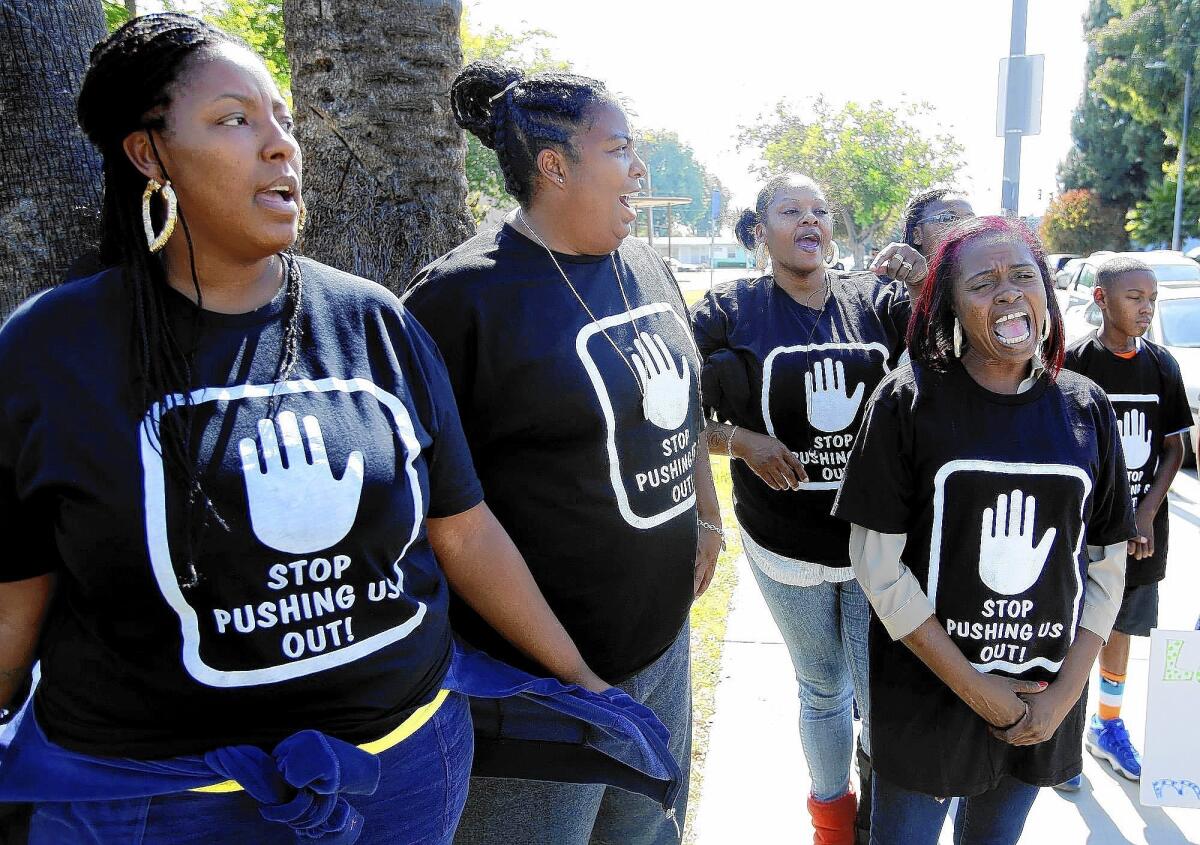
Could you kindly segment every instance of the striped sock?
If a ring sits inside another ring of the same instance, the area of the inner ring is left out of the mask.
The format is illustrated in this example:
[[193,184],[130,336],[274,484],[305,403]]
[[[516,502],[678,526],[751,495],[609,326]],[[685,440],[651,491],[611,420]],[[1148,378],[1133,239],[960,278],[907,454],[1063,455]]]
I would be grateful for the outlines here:
[[1119,718],[1126,679],[1126,675],[1114,673],[1101,668],[1100,673],[1099,716],[1101,720],[1106,721]]

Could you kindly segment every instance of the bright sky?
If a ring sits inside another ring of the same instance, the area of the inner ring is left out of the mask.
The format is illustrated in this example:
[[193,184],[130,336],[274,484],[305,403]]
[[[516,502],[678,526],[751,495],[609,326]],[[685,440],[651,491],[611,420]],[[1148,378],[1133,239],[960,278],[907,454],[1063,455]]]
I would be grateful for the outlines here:
[[[747,171],[753,159],[736,153],[735,127],[748,124],[782,98],[802,99],[820,94],[837,104],[850,100],[925,100],[935,107],[938,120],[966,147],[961,181],[978,213],[999,212],[1003,140],[995,136],[998,63],[1008,51],[1011,16],[1011,0],[842,0],[807,5],[790,0],[652,0],[638,3],[598,4],[543,0],[466,0],[473,27],[501,26],[513,32],[538,27],[556,36],[549,46],[581,72],[601,79],[630,102],[639,126],[676,131],[733,193],[736,205],[751,203],[758,183]],[[1070,147],[1070,119],[1082,91],[1085,53],[1081,22],[1088,0],[1030,0],[1026,53],[1046,55],[1041,135],[1023,139],[1020,214],[1041,214],[1055,186],[1056,167]]]

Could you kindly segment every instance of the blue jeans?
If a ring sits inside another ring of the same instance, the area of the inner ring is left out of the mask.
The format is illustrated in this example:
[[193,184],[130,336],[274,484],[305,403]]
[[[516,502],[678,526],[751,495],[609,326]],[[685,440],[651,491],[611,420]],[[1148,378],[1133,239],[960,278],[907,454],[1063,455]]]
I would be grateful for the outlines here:
[[[939,799],[926,794],[909,790],[887,781],[876,771],[873,777],[873,796],[870,845],[936,845],[952,799]],[[954,845],[1015,845],[1019,840],[1026,820],[1039,791],[1037,787],[1006,777],[997,787],[983,794],[960,799],[954,822]]]
[[690,628],[685,624],[674,642],[660,658],[619,686],[636,700],[651,708],[670,732],[669,749],[682,768],[683,782],[675,807],[675,821],[666,817],[660,806],[646,797],[603,785],[482,777],[472,778],[468,797],[454,845],[668,845],[679,842],[686,815],[691,743]]
[[856,696],[863,725],[861,739],[864,751],[869,755],[868,629],[871,607],[856,580],[802,587],[780,583],[763,573],[748,554],[760,590],[788,649],[798,684],[800,705],[799,730],[812,784],[812,794],[819,801],[830,801],[849,791],[851,762],[854,753],[853,702]]
[[[405,740],[380,754],[381,776],[377,790],[372,796],[347,796],[364,817],[363,833],[357,845],[450,845],[466,797],[474,745],[468,702],[464,696],[452,693],[427,723]],[[258,804],[242,792],[212,794],[187,792],[142,799],[36,804],[31,824],[29,845],[175,845],[221,842],[266,845],[294,845],[297,836],[288,826],[262,818]]]

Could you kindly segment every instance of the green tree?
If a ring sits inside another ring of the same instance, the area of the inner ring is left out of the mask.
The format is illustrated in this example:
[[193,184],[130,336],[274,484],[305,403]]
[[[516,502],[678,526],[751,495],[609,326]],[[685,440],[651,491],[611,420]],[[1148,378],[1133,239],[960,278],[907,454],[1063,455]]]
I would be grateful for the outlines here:
[[[1172,235],[1177,185],[1177,163],[1171,162],[1164,166],[1164,176],[1148,190],[1145,198],[1129,211],[1127,229],[1134,240],[1143,245],[1169,245]],[[1188,164],[1184,187],[1184,204],[1181,228],[1183,239],[1200,235],[1198,220],[1200,216],[1200,165]]]
[[[1200,36],[1200,0],[1109,0],[1116,15],[1094,33],[1091,41],[1101,59],[1088,86],[1111,106],[1126,112],[1138,122],[1161,132],[1171,146],[1177,147],[1180,139],[1185,71],[1190,68],[1195,74]],[[1196,139],[1193,149],[1200,148],[1200,139]]]
[[104,14],[107,31],[111,33],[136,13],[136,6],[131,6],[122,0],[102,0],[101,4]]
[[1087,189],[1073,189],[1062,193],[1051,200],[1043,217],[1039,233],[1047,251],[1085,255],[1104,249],[1113,250],[1122,248],[1126,241],[1124,226],[1124,210],[1118,207],[1104,204],[1097,191]]
[[285,96],[290,96],[291,72],[286,48],[282,0],[223,0],[205,3],[205,19],[224,30],[245,40],[264,61]]
[[1092,85],[1098,70],[1109,58],[1100,51],[1096,37],[1118,14],[1110,0],[1092,0],[1084,17],[1084,32],[1089,44],[1084,74],[1088,82],[1072,120],[1073,146],[1059,168],[1058,179],[1061,190],[1088,189],[1096,191],[1104,204],[1124,211],[1130,209],[1144,196],[1147,189],[1159,176],[1161,166],[1169,157],[1161,130],[1135,120],[1129,112],[1110,103]]
[[[671,215],[673,220],[687,227],[693,234],[707,234],[709,227],[709,210],[712,188],[719,188],[725,192],[719,180],[698,161],[692,148],[680,140],[676,133],[668,131],[646,131],[638,143],[638,153],[645,162],[650,176],[650,184],[655,195],[688,197],[692,199],[692,204],[673,208]],[[655,213],[655,235],[667,236],[667,212],[658,209]]]
[[[486,31],[476,31],[470,25],[468,11],[464,10],[460,26],[460,36],[464,63],[480,60],[491,60],[522,68],[527,74],[550,70],[570,71],[569,63],[554,56],[547,42],[554,38],[551,34],[539,28],[515,33],[498,26]],[[474,136],[467,133],[466,170],[468,188],[467,203],[476,222],[481,222],[491,209],[509,210],[517,204],[505,191],[503,175],[495,153],[487,148]]]
[[961,167],[962,147],[948,133],[931,133],[916,124],[926,122],[934,110],[927,104],[871,102],[865,105],[853,102],[838,108],[819,96],[805,114],[787,102],[779,103],[773,115],[763,116],[754,125],[740,128],[739,148],[757,149],[764,163],[756,169],[764,178],[786,172],[799,172],[809,175],[821,184],[838,212],[838,223],[850,244],[858,267],[864,266],[865,251],[895,226],[910,195],[936,184],[951,184]]

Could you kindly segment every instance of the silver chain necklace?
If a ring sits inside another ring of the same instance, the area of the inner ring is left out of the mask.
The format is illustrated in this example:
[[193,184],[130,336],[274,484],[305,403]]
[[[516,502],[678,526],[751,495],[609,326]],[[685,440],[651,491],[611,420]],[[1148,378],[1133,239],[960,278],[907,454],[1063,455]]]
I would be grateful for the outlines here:
[[[631,362],[603,326],[574,286],[551,250],[533,227],[521,208],[517,209],[517,217],[537,242],[547,253],[563,280],[592,322],[601,332],[629,370],[641,395],[645,398],[645,386]],[[609,253],[610,260],[625,307],[625,312],[636,334],[637,330],[636,321],[623,285],[622,277],[617,265],[614,253]]]

